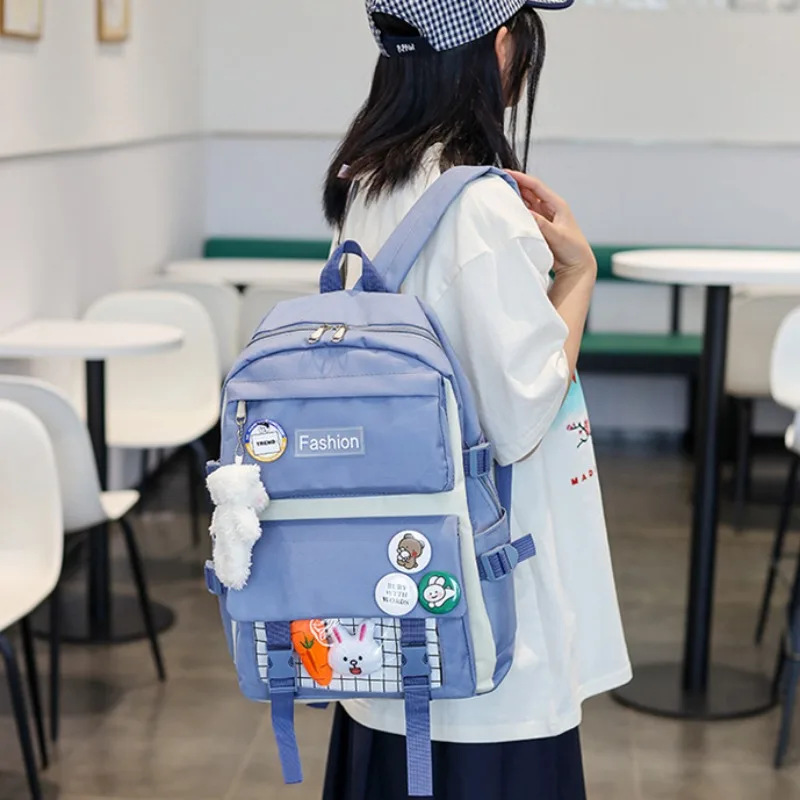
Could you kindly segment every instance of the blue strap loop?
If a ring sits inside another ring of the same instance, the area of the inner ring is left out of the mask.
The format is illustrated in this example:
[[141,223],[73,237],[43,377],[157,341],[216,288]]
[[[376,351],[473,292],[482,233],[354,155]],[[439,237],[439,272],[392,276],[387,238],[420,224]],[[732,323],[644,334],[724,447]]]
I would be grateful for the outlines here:
[[204,571],[206,587],[209,593],[215,596],[220,597],[224,595],[226,591],[225,587],[218,578],[215,571],[213,561],[207,560],[204,565]]
[[501,545],[479,556],[477,560],[480,579],[489,582],[494,582],[502,580],[509,576],[520,562],[526,561],[536,555],[536,547],[532,536],[528,535],[514,542]]
[[491,473],[494,464],[493,455],[493,449],[491,443],[485,442],[464,451],[464,470],[467,477],[477,478],[486,476]]
[[327,293],[341,291],[345,288],[341,267],[342,258],[346,255],[354,255],[360,257],[362,261],[362,277],[359,283],[359,288],[364,291],[371,292],[386,292],[386,288],[383,280],[373,264],[357,242],[348,239],[340,245],[332,255],[323,269],[320,279],[320,293]]
[[427,654],[427,639],[425,619],[402,619],[401,624],[401,639],[402,671],[405,705],[408,784],[408,794],[412,797],[429,797],[433,795],[431,732],[430,713],[431,691],[431,669]]
[[270,694],[272,722],[284,778],[287,784],[301,783],[303,779],[294,721],[295,710],[296,674],[289,623],[266,623],[266,629],[269,658],[268,665],[268,681]]
[[495,480],[499,498],[502,508],[506,511],[509,516],[509,522],[511,517],[513,478],[513,465],[502,467],[498,465],[495,470]]

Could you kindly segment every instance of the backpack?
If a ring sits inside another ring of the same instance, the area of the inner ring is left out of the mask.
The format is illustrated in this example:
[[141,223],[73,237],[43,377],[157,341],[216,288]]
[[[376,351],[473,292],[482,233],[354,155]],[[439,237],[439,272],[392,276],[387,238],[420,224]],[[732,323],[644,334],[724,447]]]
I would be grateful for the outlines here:
[[[205,565],[208,590],[219,598],[223,626],[243,694],[254,701],[269,701],[285,782],[303,781],[294,728],[294,702],[317,704],[353,698],[392,698],[405,702],[409,795],[432,795],[430,700],[467,698],[493,691],[511,668],[517,626],[512,572],[518,563],[536,555],[532,536],[510,542],[511,467],[496,468],[491,445],[481,431],[472,392],[435,314],[416,298],[398,290],[448,208],[467,185],[487,175],[500,175],[517,190],[514,180],[495,168],[456,167],[445,172],[417,202],[372,262],[354,241],[344,241],[321,271],[321,294],[281,302],[268,314],[230,372],[223,389],[220,461],[209,465],[209,488],[216,505],[212,527],[214,558]],[[346,253],[362,258],[362,277],[354,290],[345,292],[339,265]]]

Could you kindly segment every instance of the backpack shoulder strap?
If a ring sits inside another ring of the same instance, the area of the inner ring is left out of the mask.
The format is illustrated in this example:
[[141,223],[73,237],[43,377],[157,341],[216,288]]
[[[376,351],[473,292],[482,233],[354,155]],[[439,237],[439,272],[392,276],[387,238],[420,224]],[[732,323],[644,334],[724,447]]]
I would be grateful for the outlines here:
[[388,292],[398,293],[409,272],[449,208],[468,185],[488,175],[496,175],[502,178],[518,193],[517,183],[506,172],[494,167],[481,167],[459,166],[445,171],[427,190],[411,209],[374,259],[373,264],[383,279]]

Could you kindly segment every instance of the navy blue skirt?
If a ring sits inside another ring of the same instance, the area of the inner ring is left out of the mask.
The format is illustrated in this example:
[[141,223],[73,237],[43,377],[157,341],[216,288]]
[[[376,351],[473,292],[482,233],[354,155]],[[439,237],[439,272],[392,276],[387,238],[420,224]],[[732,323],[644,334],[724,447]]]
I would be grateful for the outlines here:
[[[577,729],[557,737],[526,741],[480,744],[433,743],[434,800],[492,800],[502,798],[517,800],[586,800],[586,796],[579,733]],[[407,800],[406,738],[365,728],[350,718],[341,706],[337,706],[332,731],[323,800]]]

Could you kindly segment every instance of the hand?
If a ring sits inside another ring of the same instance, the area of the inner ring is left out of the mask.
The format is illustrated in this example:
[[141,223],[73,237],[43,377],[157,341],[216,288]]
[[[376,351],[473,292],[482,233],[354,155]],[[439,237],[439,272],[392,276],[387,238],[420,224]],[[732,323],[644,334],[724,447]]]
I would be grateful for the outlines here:
[[554,256],[554,270],[557,276],[566,272],[596,272],[597,266],[594,253],[574,217],[567,202],[538,179],[522,173],[508,170],[508,172],[518,183],[524,203],[535,218],[544,237]]

